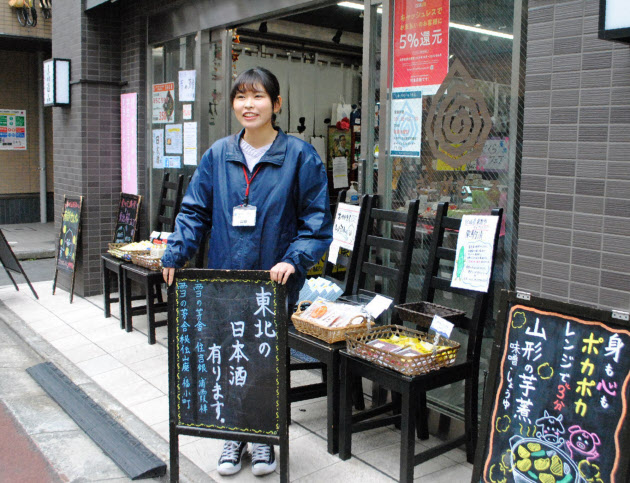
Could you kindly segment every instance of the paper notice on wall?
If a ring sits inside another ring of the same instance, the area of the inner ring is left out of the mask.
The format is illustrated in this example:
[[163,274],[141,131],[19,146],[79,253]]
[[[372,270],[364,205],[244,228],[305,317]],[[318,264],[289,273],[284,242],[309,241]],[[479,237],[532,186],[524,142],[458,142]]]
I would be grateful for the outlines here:
[[182,110],[183,120],[191,120],[192,118],[192,104],[183,104],[182,106]]
[[174,92],[174,85],[173,81],[168,83],[156,84],[153,85],[152,94],[152,123],[168,123],[174,121],[174,109],[175,105]]
[[452,278],[451,286],[455,287],[483,292],[487,292],[491,276],[493,247],[498,218],[497,216],[485,216],[463,215],[457,241],[456,256]]
[[181,168],[181,156],[164,156],[164,168]]
[[152,132],[152,148],[153,168],[158,169],[164,169],[164,129],[153,129]]
[[360,213],[360,206],[343,203],[338,203],[333,228],[333,241],[338,243],[339,246],[351,251],[353,250]]
[[320,136],[311,137],[310,143],[312,144],[320,158],[325,164],[326,160],[326,153],[325,138]]
[[0,150],[26,150],[26,112],[23,110],[0,110]]
[[170,124],[165,126],[165,154],[182,154],[183,138],[183,133],[182,124]]
[[333,179],[333,188],[336,189],[341,188],[348,187],[348,161],[346,157],[334,157],[333,160],[333,167],[332,171]]
[[184,144],[183,148],[184,150],[184,165],[197,165],[197,122],[185,122],[184,125],[184,134],[183,138]]
[[179,102],[191,102],[195,100],[195,88],[196,70],[186,70],[184,71],[179,71]]

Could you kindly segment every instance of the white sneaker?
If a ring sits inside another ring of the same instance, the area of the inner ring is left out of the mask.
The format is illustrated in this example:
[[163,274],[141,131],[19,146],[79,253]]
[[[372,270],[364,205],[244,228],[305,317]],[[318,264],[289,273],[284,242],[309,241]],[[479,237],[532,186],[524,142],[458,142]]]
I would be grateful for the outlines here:
[[224,444],[223,451],[217,465],[217,470],[220,475],[226,476],[235,474],[241,470],[241,463],[243,455],[247,448],[247,442],[229,441],[225,441]]
[[252,473],[256,476],[262,476],[273,472],[276,468],[277,464],[275,458],[275,454],[273,446],[265,444],[253,443],[252,446]]

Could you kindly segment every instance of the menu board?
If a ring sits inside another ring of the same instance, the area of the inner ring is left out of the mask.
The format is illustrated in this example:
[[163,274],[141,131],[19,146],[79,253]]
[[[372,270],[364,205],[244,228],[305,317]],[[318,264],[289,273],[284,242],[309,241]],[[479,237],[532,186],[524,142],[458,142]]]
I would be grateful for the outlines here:
[[121,193],[120,197],[119,208],[117,216],[113,243],[130,243],[134,241],[137,229],[138,219],[142,198],[143,196],[126,193]]
[[554,483],[624,483],[628,481],[629,441],[627,413],[630,372],[630,332],[627,326],[613,320],[609,312],[531,297],[524,303],[513,297],[511,303],[504,303],[499,319],[504,318],[504,330],[497,336],[491,363],[490,383],[486,394],[483,420],[473,480],[494,483],[529,482]]
[[171,368],[176,380],[171,382],[171,404],[176,407],[176,424],[180,427],[205,428],[212,430],[275,436],[279,435],[285,410],[281,396],[286,379],[282,369],[286,353],[284,336],[286,329],[286,292],[284,287],[270,280],[269,271],[181,270],[174,283],[173,307],[174,333],[170,339],[173,344]]
[[57,261],[57,269],[74,273],[77,253],[77,246],[79,234],[82,201],[82,197],[65,197],[63,211],[60,233],[58,244]]

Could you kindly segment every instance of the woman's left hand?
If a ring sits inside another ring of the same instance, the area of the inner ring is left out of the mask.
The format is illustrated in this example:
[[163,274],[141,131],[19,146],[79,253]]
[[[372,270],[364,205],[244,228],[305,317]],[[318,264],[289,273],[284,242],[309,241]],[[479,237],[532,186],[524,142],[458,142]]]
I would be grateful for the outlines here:
[[295,273],[295,268],[292,264],[285,262],[280,262],[270,269],[271,280],[285,285],[291,274]]

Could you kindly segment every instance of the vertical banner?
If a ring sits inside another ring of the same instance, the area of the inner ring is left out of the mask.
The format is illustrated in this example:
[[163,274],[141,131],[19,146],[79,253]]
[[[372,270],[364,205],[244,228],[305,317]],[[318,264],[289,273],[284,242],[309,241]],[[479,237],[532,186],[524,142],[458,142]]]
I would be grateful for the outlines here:
[[422,91],[424,95],[434,95],[448,72],[449,50],[449,0],[395,0],[394,58],[394,67],[393,88],[411,88]]
[[121,94],[121,165],[122,191],[131,194],[138,194],[137,179],[137,93]]

